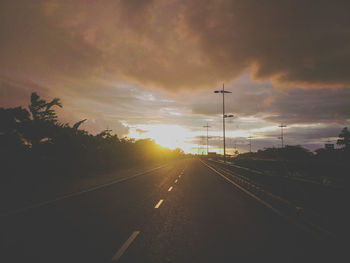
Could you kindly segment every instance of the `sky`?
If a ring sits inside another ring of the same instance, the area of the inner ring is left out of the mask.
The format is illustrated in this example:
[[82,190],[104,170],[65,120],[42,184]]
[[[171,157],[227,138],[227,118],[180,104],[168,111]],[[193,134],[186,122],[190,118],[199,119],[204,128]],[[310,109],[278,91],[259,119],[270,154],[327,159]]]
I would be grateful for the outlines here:
[[313,151],[328,142],[334,143],[342,128],[350,124],[350,2],[346,0],[325,1],[321,0],[298,1],[286,0],[213,0],[209,1],[161,0],[99,0],[61,0],[2,0],[0,6],[0,107],[28,106],[31,91],[47,99],[60,97],[64,107],[58,110],[60,121],[72,124],[82,119],[88,119],[81,127],[94,134],[106,129],[111,129],[120,137],[151,138],[161,145],[170,148],[180,147],[187,152],[198,152],[198,144],[206,145],[206,130],[203,126],[209,124],[209,151],[222,152],[222,97],[212,91],[221,89],[223,84],[231,93],[225,96],[226,112],[235,116],[227,119],[226,128],[228,152],[249,150],[248,137],[252,136],[252,151],[268,147],[281,147],[279,124],[285,124],[285,144],[305,146]]

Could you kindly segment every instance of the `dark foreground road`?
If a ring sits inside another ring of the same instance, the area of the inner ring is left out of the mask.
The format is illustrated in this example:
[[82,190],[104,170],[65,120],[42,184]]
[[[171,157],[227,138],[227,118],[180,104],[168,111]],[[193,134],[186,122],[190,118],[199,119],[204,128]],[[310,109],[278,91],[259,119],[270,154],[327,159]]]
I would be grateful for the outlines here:
[[237,189],[204,165],[198,160],[191,159],[176,162],[153,172],[119,183],[23,212],[1,217],[0,248],[0,262],[157,262],[348,262],[342,253],[341,246],[334,241],[320,239],[298,228]]

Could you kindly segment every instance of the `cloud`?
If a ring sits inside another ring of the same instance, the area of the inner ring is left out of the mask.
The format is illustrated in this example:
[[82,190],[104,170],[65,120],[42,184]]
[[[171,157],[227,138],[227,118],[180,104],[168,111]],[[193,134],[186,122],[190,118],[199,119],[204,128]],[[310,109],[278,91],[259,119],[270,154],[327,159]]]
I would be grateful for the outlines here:
[[127,0],[110,1],[54,0],[16,1],[4,0],[0,11],[0,106],[7,107],[28,104],[30,93],[35,91],[45,98],[60,97],[65,108],[57,110],[62,121],[71,123],[87,118],[86,127],[94,133],[108,127],[116,130],[119,135],[129,133],[128,126],[160,124],[181,125],[195,133],[203,131],[202,126],[209,121],[215,131],[221,129],[221,97],[211,91],[220,88],[222,81],[231,92],[226,98],[226,111],[238,117],[228,121],[228,129],[250,130],[261,129],[283,122],[290,126],[298,124],[311,124],[344,125],[350,118],[349,106],[350,92],[350,2],[345,0],[327,1],[312,0],[308,1],[240,0],[231,1],[215,0],[208,1],[158,0],[131,1]]
[[270,102],[266,108],[273,114],[263,119],[275,122],[281,122],[289,124],[298,123],[346,123],[349,118],[350,120],[350,109],[349,105],[350,97],[350,89],[346,88],[338,89],[309,89],[309,90],[297,88],[298,89],[292,89],[287,92],[274,94],[274,96],[270,98]]
[[129,127],[126,126],[117,120],[115,120],[112,122],[103,118],[99,118],[97,119],[91,119],[86,121],[81,127],[81,128],[85,130],[89,130],[92,134],[97,134],[103,131],[104,130],[111,130],[113,134],[114,133],[118,135],[118,139],[128,135],[129,133]]
[[40,94],[43,98],[48,97],[48,88],[36,83],[29,80],[26,81],[8,78],[0,75],[0,107],[11,107],[20,105],[25,106],[29,104],[30,100],[30,94],[34,91],[40,91]]
[[147,130],[145,130],[137,128],[134,130],[140,135],[150,132]]
[[[284,140],[286,145],[302,145],[312,150],[324,147],[324,143],[331,143],[336,144],[337,139],[339,134],[343,127],[343,125],[335,124],[331,126],[324,124],[315,124],[313,125],[295,125],[289,126],[284,129]],[[258,142],[257,149],[264,147],[270,147],[273,145],[279,147],[281,143],[279,139],[280,134],[280,130],[273,131],[261,133],[258,132],[254,134],[257,139],[253,139]]]
[[192,2],[186,9],[185,17],[188,27],[197,38],[202,51],[209,57],[210,62],[218,67],[223,76],[227,77],[239,74],[243,69],[248,67],[255,70],[254,76],[259,79],[273,78],[285,82],[314,83],[329,84],[350,83],[350,77],[348,73],[350,66],[350,22],[349,18],[350,8],[350,2],[345,0],[331,1],[281,1],[269,0],[265,1],[251,0],[219,1],[201,1],[199,6],[197,1]]
[[2,73],[8,75],[25,76],[42,80],[60,82],[63,86],[77,82],[86,86],[91,86],[91,82],[130,80],[150,86],[154,85],[165,89],[173,89],[183,85],[195,87],[209,79],[200,73],[207,66],[196,61],[200,55],[195,49],[194,45],[183,38],[177,31],[179,3],[170,4],[162,1],[155,3],[148,1],[39,1],[32,3],[25,1],[7,1],[2,7],[0,12],[1,22],[0,30],[2,37],[0,45],[0,56],[3,66]]
[[284,82],[317,84],[349,84],[350,52],[350,21],[348,17],[350,10],[350,1],[273,1],[244,0],[230,1],[215,0],[207,1],[106,1],[37,1],[33,2],[23,1],[4,1],[0,13],[0,30],[2,38],[0,45],[0,58],[3,66],[2,73],[8,75],[19,75],[42,80],[59,81],[66,83],[89,83],[93,81],[102,82],[108,80],[128,80],[173,91],[181,88],[194,89],[212,86],[220,81],[233,79],[249,68],[256,79],[271,79]]
[[[231,91],[231,94],[226,95],[226,112],[232,113],[238,117],[245,117],[254,116],[269,122],[278,123],[294,124],[301,123],[346,123],[350,118],[350,109],[349,105],[350,99],[350,89],[345,87],[329,89],[327,88],[307,88],[298,86],[288,87],[275,86],[269,82],[261,82],[263,83],[252,82],[246,75],[227,85],[226,89]],[[206,115],[219,115],[222,111],[221,96],[206,92],[194,99],[192,106],[192,113]]]
[[[337,125],[329,126],[324,124],[314,125],[299,125],[289,126],[284,129],[284,141],[285,145],[302,145],[312,150],[315,150],[324,147],[324,143],[331,143],[336,144],[339,134],[343,127],[342,125]],[[240,152],[245,152],[250,150],[248,136],[251,135],[252,151],[255,151],[259,149],[274,147],[281,147],[280,130],[276,125],[275,129],[262,132],[252,131],[244,136],[238,136],[226,135],[226,148],[229,153],[233,151],[237,148]],[[221,136],[214,135],[210,132],[209,143],[210,149],[218,149],[222,150],[223,146],[223,140]],[[206,141],[205,136],[195,136],[190,142],[195,145],[199,145],[201,147],[206,146]]]

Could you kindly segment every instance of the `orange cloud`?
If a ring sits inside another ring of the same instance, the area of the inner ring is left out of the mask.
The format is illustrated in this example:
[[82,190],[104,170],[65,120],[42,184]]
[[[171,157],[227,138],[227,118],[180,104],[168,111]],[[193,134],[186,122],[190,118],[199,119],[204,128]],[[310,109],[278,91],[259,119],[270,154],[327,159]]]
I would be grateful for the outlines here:
[[157,87],[172,91],[180,89],[196,89],[213,86],[219,81],[233,79],[249,68],[253,70],[255,79],[270,79],[280,82],[324,85],[349,84],[350,52],[350,21],[348,17],[350,10],[349,1],[267,1],[249,0],[227,1],[184,1],[180,0],[138,1],[60,1],[51,0],[34,2],[22,1],[4,1],[0,12],[2,40],[0,44],[1,73],[6,75],[15,74],[43,80],[78,82],[83,85],[92,81],[106,81],[127,80],[151,87]]

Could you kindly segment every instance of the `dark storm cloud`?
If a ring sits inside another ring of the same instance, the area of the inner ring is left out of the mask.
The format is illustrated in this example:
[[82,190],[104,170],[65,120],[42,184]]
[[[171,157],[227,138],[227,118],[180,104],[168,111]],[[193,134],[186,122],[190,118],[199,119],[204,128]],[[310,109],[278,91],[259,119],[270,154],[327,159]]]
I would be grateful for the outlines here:
[[[343,127],[344,126],[335,124],[336,125],[329,126],[322,124],[323,125],[305,126],[292,126],[288,127],[288,125],[284,130],[284,134],[286,138],[291,144],[295,144],[308,142],[310,143],[314,141],[326,141],[330,139],[338,137]],[[277,130],[273,132],[255,133],[256,136],[264,137],[262,138],[266,139],[270,139],[274,138],[277,139],[280,135],[280,130]]]
[[232,79],[245,70],[252,69],[256,78],[268,78],[288,82],[336,84],[349,83],[350,77],[350,1],[278,1],[274,0],[260,1],[245,0],[227,1],[217,0],[203,1],[43,1],[3,1],[0,11],[0,31],[1,35],[0,52],[3,74],[18,74],[35,78],[68,81],[79,79],[81,83],[93,79],[105,80],[128,79],[144,84],[171,90],[182,88],[194,89],[215,84],[219,81]]
[[[244,74],[231,84],[225,86],[228,91],[233,92],[230,94],[226,94],[225,99],[225,108],[227,113],[233,113],[240,116],[249,116],[256,115],[262,111],[263,113],[266,102],[276,92],[272,84],[268,82],[260,83],[252,82],[246,74]],[[222,95],[213,94],[214,87],[211,92],[206,92],[202,94],[194,96],[192,107],[193,112],[198,114],[213,115],[220,114],[222,111]],[[216,89],[223,88],[220,84]]]
[[[286,88],[274,87],[266,82],[261,84],[238,81],[226,87],[233,93],[226,96],[226,112],[233,113],[239,117],[254,116],[271,122],[292,124],[301,123],[345,123],[350,117],[350,88],[308,88],[292,87]],[[193,102],[192,109],[195,114],[211,115],[219,115],[222,111],[221,98],[217,98],[210,94],[205,94]]]
[[31,81],[24,81],[13,79],[8,78],[0,75],[0,107],[11,107],[21,105],[27,105],[29,102],[30,94],[34,91],[40,91],[41,97],[47,97],[48,93],[48,88]]
[[226,76],[239,73],[244,67],[254,67],[256,78],[269,78],[274,77],[281,81],[317,83],[350,83],[350,77],[349,73],[350,65],[350,2],[346,0],[329,1],[311,0],[307,1],[277,0],[269,0],[265,1],[251,0],[221,1],[194,1],[187,9],[185,17],[192,32],[197,38],[203,52],[209,56],[211,62],[221,69],[221,75]]
[[278,93],[274,96],[266,107],[273,115],[265,118],[265,120],[269,120],[275,122],[280,122],[293,124],[294,123],[345,123],[350,117],[350,88],[334,89],[324,89],[292,89],[284,93]]
[[86,89],[91,88],[91,82],[104,81],[131,80],[145,85],[174,90],[181,86],[193,87],[204,86],[208,81],[212,83],[216,77],[201,74],[213,69],[210,65],[201,62],[202,55],[193,42],[184,34],[185,26],[181,28],[179,15],[181,3],[164,1],[57,1],[5,1],[0,10],[0,32],[2,38],[0,44],[0,56],[2,67],[1,72],[6,75],[27,76],[36,79],[59,82],[63,84],[63,90],[67,83],[78,82]]
[[[208,91],[209,87],[217,90],[223,80],[233,93],[227,96],[227,112],[242,117],[254,116],[262,122],[245,124],[238,119],[228,121],[228,127],[247,130],[285,121],[288,125],[300,123],[345,123],[350,117],[350,73],[350,2],[338,0],[333,1],[315,0],[303,1],[281,0],[190,1],[180,0],[109,1],[57,0],[3,0],[0,6],[0,106],[5,107],[28,104],[30,93],[34,91],[47,98],[58,97],[63,99],[64,108],[60,114],[64,121],[76,121],[87,118],[91,121],[84,124],[92,130],[108,128],[107,122],[114,122],[119,134],[128,132],[128,125],[163,123],[183,125],[194,131],[221,112],[221,98]],[[244,79],[237,82],[232,80],[243,75]],[[221,127],[219,118],[213,126]],[[252,72],[251,78],[246,77],[247,72]],[[119,84],[126,83],[125,89]]]

